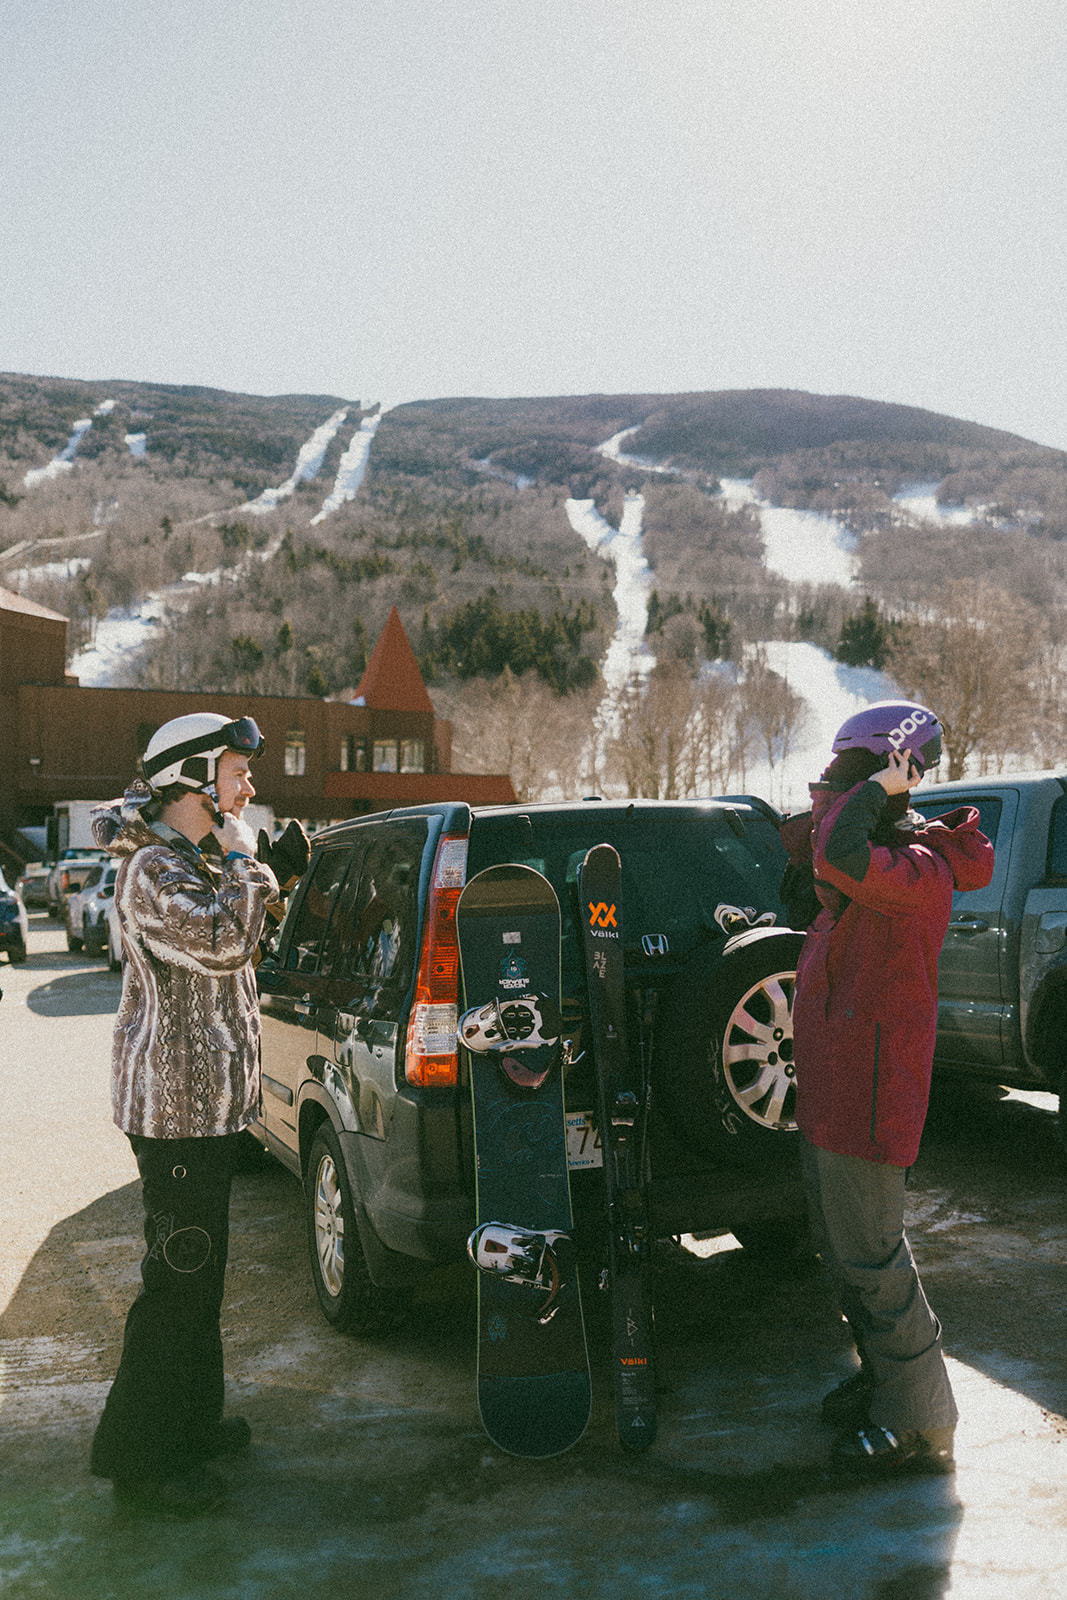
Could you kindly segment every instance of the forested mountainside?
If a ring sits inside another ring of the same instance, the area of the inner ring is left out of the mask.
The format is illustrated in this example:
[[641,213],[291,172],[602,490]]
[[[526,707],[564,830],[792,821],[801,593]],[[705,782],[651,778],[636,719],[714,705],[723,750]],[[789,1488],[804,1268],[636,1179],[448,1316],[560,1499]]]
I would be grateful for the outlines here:
[[[389,410],[337,396],[256,397],[196,387],[77,381],[0,374],[0,581],[70,616],[72,651],[88,643],[101,617],[149,601],[157,618],[149,645],[123,669],[136,682],[167,687],[331,694],[354,683],[391,604],[397,604],[430,686],[532,670],[558,694],[593,686],[616,622],[613,569],[577,530],[572,508],[586,501],[615,529],[633,492],[642,496],[643,552],[651,567],[650,639],[660,660],[741,659],[748,643],[776,638],[809,639],[832,650],[865,601],[881,627],[954,581],[976,579],[1040,611],[1062,601],[1067,530],[1067,454],[986,427],[909,407],[783,390],[513,399],[457,398],[411,402]],[[856,544],[856,577],[851,586],[796,582],[766,563],[760,504],[833,513]],[[957,527],[917,523],[899,496],[917,482],[947,504],[967,505],[971,519]]]

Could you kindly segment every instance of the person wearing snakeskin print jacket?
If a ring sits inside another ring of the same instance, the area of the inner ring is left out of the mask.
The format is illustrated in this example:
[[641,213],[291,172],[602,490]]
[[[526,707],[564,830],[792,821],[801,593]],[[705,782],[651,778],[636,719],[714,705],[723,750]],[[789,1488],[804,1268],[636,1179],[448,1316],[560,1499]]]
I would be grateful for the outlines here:
[[[146,1240],[141,1289],[127,1317],[122,1359],[93,1440],[91,1471],[113,1481],[116,1497],[143,1509],[185,1516],[209,1509],[223,1498],[225,1484],[205,1463],[248,1445],[249,1431],[242,1418],[223,1418],[223,1364],[220,1317],[228,1243],[230,1185],[241,1134],[256,1114],[259,1095],[259,1013],[251,961],[278,888],[272,869],[255,859],[256,840],[239,816],[252,788],[248,751],[230,747],[217,752],[210,784],[156,788],[139,781],[121,799],[93,814],[97,841],[122,859],[116,879],[116,901],[123,946],[123,986],[113,1039],[112,1103],[115,1122],[130,1138],[142,1179]],[[230,730],[254,723],[226,724],[219,742],[225,745]],[[201,852],[210,835],[220,848]]]

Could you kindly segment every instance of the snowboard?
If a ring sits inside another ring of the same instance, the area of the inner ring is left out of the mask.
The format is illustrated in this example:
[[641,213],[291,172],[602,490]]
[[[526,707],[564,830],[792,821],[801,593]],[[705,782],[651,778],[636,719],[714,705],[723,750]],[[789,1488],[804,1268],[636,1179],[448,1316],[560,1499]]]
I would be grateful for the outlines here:
[[598,1090],[598,1110],[607,1216],[606,1286],[611,1296],[612,1358],[616,1428],[622,1445],[633,1452],[651,1446],[656,1434],[648,1151],[647,1144],[650,1086],[643,1068],[631,1066],[626,1033],[621,859],[612,845],[602,844],[590,849],[579,869],[578,882],[592,1047]]
[[518,1456],[543,1458],[573,1447],[585,1431],[591,1410],[591,1387],[574,1247],[564,1111],[560,1008],[560,912],[553,886],[534,869],[517,864],[489,867],[472,878],[460,895],[456,915],[465,1010],[458,1024],[458,1038],[466,1050],[472,1096],[477,1191],[476,1226],[467,1250],[478,1271],[478,1406],[485,1432],[501,1449]]

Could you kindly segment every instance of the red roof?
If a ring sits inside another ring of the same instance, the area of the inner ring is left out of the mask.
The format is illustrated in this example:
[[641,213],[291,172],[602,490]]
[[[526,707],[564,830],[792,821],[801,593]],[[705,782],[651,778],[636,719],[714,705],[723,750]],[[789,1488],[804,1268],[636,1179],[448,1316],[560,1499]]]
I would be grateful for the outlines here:
[[369,708],[377,710],[433,713],[433,707],[398,612],[394,606],[376,644],[356,692]]

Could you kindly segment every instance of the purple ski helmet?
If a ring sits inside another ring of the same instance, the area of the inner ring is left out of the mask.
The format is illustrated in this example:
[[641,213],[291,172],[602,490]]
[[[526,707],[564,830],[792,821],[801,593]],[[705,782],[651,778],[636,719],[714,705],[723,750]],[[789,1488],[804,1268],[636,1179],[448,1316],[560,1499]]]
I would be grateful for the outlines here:
[[832,746],[835,755],[848,749],[863,748],[877,755],[888,756],[889,752],[910,749],[914,763],[922,774],[941,760],[942,729],[936,715],[922,704],[901,700],[888,700],[869,705],[845,721],[838,730]]

